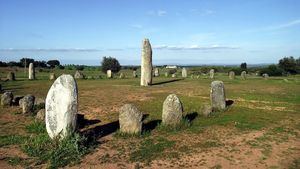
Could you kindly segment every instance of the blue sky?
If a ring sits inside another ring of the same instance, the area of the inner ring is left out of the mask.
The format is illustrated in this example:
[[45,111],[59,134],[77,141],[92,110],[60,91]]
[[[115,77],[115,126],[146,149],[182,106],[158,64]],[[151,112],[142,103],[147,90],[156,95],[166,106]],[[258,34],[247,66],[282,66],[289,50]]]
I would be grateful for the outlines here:
[[141,48],[143,38],[149,38],[153,48],[153,64],[238,64],[245,61],[250,64],[263,63],[276,63],[282,56],[300,56],[300,0],[294,0],[168,0],[47,0],[0,0],[0,59],[5,61],[18,60],[23,57],[29,57],[39,60],[59,59],[64,64],[72,63],[77,64],[99,65],[103,56],[114,56],[123,64],[140,64]]

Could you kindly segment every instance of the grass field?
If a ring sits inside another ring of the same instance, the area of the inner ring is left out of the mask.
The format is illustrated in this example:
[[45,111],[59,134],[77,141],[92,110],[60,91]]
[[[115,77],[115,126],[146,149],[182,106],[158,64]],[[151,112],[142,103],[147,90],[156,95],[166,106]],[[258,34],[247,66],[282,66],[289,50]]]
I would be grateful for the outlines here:
[[[20,168],[29,167],[38,168],[67,166],[73,168],[209,168],[300,168],[300,76],[278,77],[271,77],[267,80],[256,76],[249,76],[246,81],[237,76],[235,80],[230,80],[226,74],[217,73],[214,79],[223,81],[225,86],[227,99],[232,100],[233,104],[224,111],[215,113],[210,117],[203,117],[202,112],[202,106],[210,103],[209,96],[211,79],[203,75],[199,79],[193,78],[177,78],[155,77],[152,87],[139,87],[140,78],[131,78],[131,70],[122,70],[128,78],[122,79],[106,79],[103,73],[101,79],[77,80],[79,91],[79,114],[83,114],[85,119],[78,132],[89,139],[78,147],[74,147],[74,143],[82,143],[81,136],[75,136],[61,145],[60,143],[52,143],[46,134],[44,124],[34,123],[34,116],[22,115],[20,107],[0,108],[0,168]],[[16,73],[17,81],[1,82],[3,89],[13,91],[14,95],[32,94],[39,98],[45,98],[52,82],[48,80],[49,72],[37,72],[37,81],[28,81],[24,72],[20,70]],[[145,114],[143,135],[137,136],[122,135],[118,131],[118,109],[126,103],[133,103]],[[163,101],[171,93],[177,94],[183,103],[185,120],[180,128],[171,130],[160,125]],[[95,76],[101,74],[97,71],[84,71],[85,76]],[[69,73],[74,74],[75,71],[66,71],[56,70],[56,74]],[[6,77],[7,70],[1,70],[0,74],[2,78]],[[68,158],[63,158],[63,155],[77,154]],[[50,151],[54,146],[56,151]],[[89,140],[92,135],[93,141]]]

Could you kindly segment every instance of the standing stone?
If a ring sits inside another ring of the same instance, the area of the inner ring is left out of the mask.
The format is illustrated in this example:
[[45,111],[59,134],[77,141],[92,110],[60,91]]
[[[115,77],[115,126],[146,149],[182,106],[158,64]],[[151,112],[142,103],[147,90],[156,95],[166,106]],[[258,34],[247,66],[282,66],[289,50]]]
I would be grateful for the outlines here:
[[107,70],[107,78],[112,78],[113,76],[112,75],[112,71],[111,70]]
[[7,107],[12,105],[13,95],[13,93],[11,92],[6,92],[2,94],[1,99],[1,106]]
[[242,71],[241,74],[241,78],[244,80],[246,80],[246,75],[247,75],[246,71]]
[[163,124],[166,125],[176,126],[177,125],[181,122],[183,114],[183,107],[181,102],[179,98],[174,94],[170,94],[165,100],[163,104],[162,121]]
[[168,77],[169,75],[169,73],[167,72],[165,72],[165,77]]
[[151,45],[148,39],[144,39],[143,41],[142,48],[142,53],[141,70],[141,80],[140,85],[143,86],[148,86],[152,84],[152,50]]
[[124,73],[120,73],[119,79],[120,77],[120,79],[124,79],[125,78],[125,74]]
[[188,69],[184,68],[182,70],[182,76],[183,78],[187,78],[187,70]]
[[14,72],[9,72],[7,76],[7,79],[10,81],[15,81],[15,76]]
[[176,78],[177,77],[175,73],[173,75],[172,73],[172,78]]
[[206,117],[210,116],[211,112],[212,114],[212,109],[211,105],[205,104],[204,105],[202,108],[202,113],[204,117]]
[[42,110],[39,110],[35,118],[35,121],[42,122],[46,121],[45,120],[45,109],[40,109]]
[[262,74],[262,76],[264,79],[268,79],[269,77],[270,76],[266,73]]
[[135,69],[133,72],[133,78],[137,78],[137,76],[138,78],[137,73]]
[[77,79],[84,79],[85,77],[83,73],[77,70],[75,73],[74,78]]
[[50,73],[49,78],[51,80],[55,80],[56,78],[56,77],[55,73]]
[[23,100],[22,103],[22,110],[23,114],[32,113],[34,108],[35,97],[32,95],[27,95],[21,100]]
[[55,80],[47,94],[46,101],[46,107],[45,105],[46,113],[46,127],[48,134],[51,138],[60,137],[64,137],[74,131],[76,127],[77,114],[78,108],[78,91],[76,82],[74,78],[70,75],[66,75],[64,74],[59,77]]
[[28,68],[29,74],[29,80],[35,80],[35,71],[34,64],[32,63],[29,64],[29,70]]
[[229,79],[233,80],[234,78],[235,80],[235,72],[234,71],[230,71],[229,74]]
[[130,104],[126,104],[120,108],[119,116],[120,132],[124,133],[133,134],[140,134],[142,130],[142,119],[143,115],[134,105]]
[[211,69],[209,72],[211,80],[212,79],[214,79],[214,73],[215,73],[214,69]]
[[154,75],[155,77],[159,77],[160,76],[159,72],[159,68],[155,68]]
[[22,108],[23,108],[23,99],[22,97],[19,101],[19,107]]
[[222,81],[214,81],[211,83],[210,100],[211,98],[212,111],[218,111],[222,110],[226,108],[226,104],[225,91],[224,85]]

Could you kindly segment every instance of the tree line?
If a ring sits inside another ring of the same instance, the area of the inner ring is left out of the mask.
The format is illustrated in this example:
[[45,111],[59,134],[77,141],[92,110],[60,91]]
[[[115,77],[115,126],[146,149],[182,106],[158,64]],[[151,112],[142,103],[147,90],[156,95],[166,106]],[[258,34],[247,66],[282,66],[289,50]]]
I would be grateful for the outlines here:
[[19,62],[13,61],[8,62],[0,61],[0,67],[28,67],[30,63],[33,63],[35,67],[48,68],[60,67],[61,66],[59,61],[58,60],[54,60],[42,61],[35,60],[31,58],[21,58]]

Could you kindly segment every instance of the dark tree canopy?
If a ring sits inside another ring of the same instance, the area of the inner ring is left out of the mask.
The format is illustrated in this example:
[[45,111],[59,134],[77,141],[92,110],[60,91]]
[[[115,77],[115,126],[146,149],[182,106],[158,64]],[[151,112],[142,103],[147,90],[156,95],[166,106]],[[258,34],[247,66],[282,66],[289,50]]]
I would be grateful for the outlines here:
[[247,63],[245,62],[243,63],[241,63],[240,67],[242,70],[246,70],[247,68]]
[[46,63],[52,68],[56,67],[54,66],[59,66],[60,64],[61,63],[57,60],[50,60]]
[[[24,58],[20,59],[20,65],[23,67],[25,67],[25,62],[26,62],[26,67],[28,67],[30,63],[34,63],[35,62],[34,59],[30,58]],[[25,60],[26,60],[26,61],[25,61]]]
[[298,67],[297,66],[297,61],[293,58],[295,57],[289,56],[291,57],[285,57],[279,60],[279,64],[278,64],[280,68],[287,72],[292,74],[296,74],[297,72]]
[[35,67],[37,67],[46,68],[47,66],[47,65],[46,61],[35,61],[33,62]]
[[106,70],[110,70],[114,73],[116,73],[120,71],[121,67],[118,60],[116,58],[110,57],[103,57],[103,59],[101,63],[102,67],[102,72],[105,73],[108,71]]

